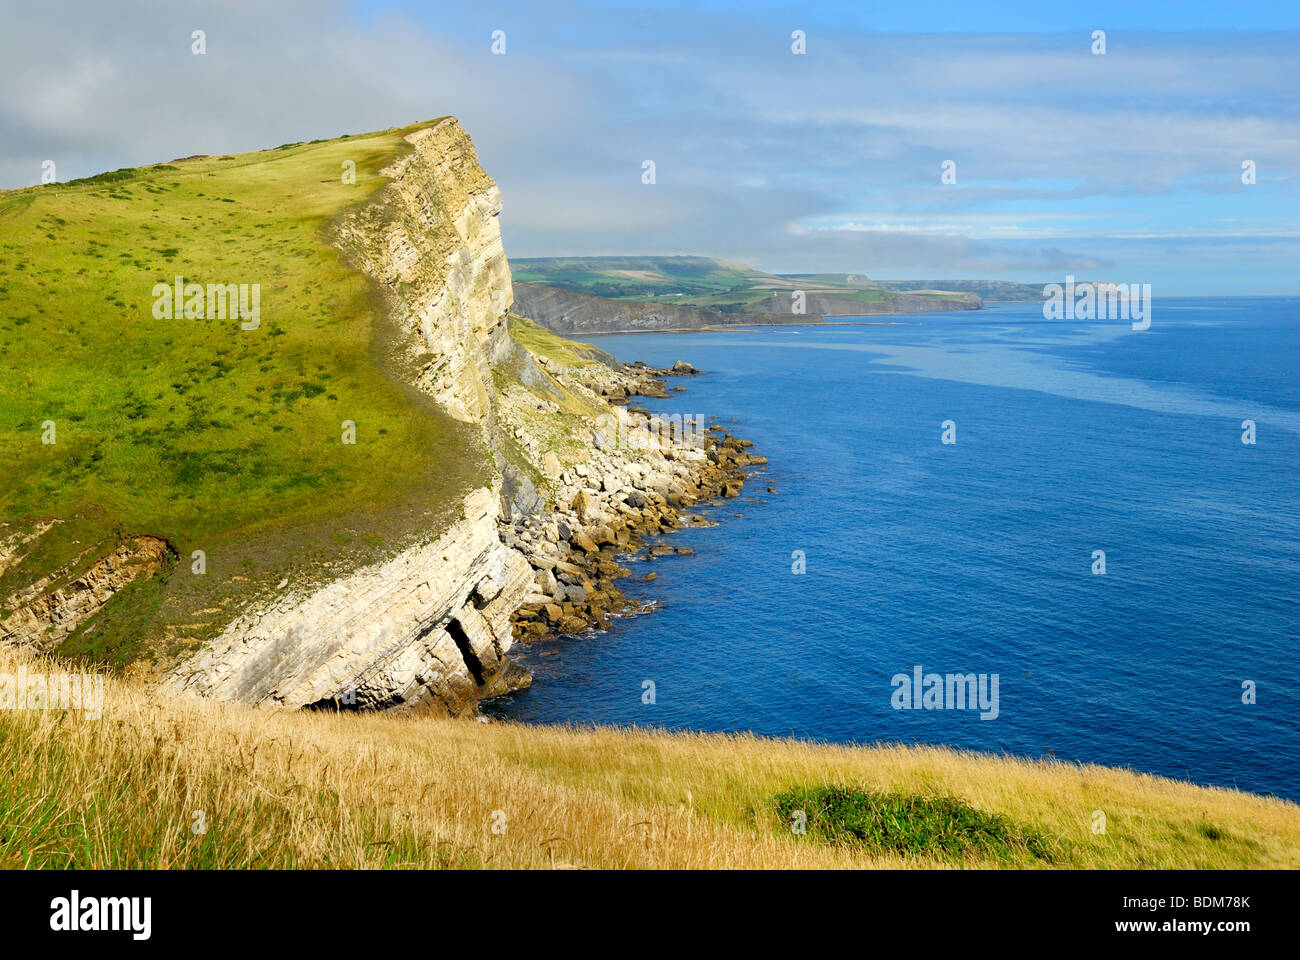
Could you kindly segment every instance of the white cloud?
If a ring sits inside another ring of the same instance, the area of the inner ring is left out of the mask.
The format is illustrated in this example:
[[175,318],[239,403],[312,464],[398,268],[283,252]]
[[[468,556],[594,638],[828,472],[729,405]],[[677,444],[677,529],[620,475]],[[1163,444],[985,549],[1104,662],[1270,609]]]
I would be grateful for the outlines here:
[[[12,6],[0,37],[0,187],[37,183],[42,159],[55,159],[64,178],[197,153],[224,153],[397,125],[448,113],[461,117],[506,198],[502,225],[511,254],[698,253],[750,261],[761,267],[854,272],[907,271],[918,277],[977,270],[1020,273],[1146,257],[1134,244],[1179,239],[1179,256],[1145,262],[1200,277],[1241,267],[1232,251],[1259,240],[1255,262],[1270,270],[1296,226],[1300,125],[1293,67],[1294,35],[1188,34],[1113,38],[1107,57],[1092,57],[1074,36],[931,36],[821,30],[803,57],[789,55],[787,27],[762,15],[571,4],[518,5],[495,11],[511,37],[507,56],[491,56],[483,12],[470,0],[402,10],[397,4],[362,23],[345,0],[186,4],[63,2]],[[1243,192],[1236,173],[1247,157],[1258,164],[1260,183]],[[208,55],[190,54],[190,31],[207,30]],[[957,185],[939,185],[939,163],[956,161]],[[657,161],[658,184],[639,184],[643,159]]]

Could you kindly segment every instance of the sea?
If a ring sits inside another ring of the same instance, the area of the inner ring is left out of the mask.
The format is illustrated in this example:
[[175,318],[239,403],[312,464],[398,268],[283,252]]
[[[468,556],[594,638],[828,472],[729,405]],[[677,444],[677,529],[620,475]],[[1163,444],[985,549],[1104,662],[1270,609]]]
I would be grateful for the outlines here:
[[1106,765],[1300,799],[1300,298],[1156,298],[1145,331],[1124,320],[1047,320],[1039,303],[994,303],[980,311],[863,318],[819,325],[599,337],[591,342],[619,358],[663,367],[683,359],[707,373],[673,381],[689,388],[665,400],[638,400],[656,413],[712,416],[769,460],[751,472],[741,497],[698,508],[717,525],[667,534],[663,541],[692,549],[692,556],[624,558],[635,574],[619,586],[654,611],[616,620],[609,630],[518,646],[513,653],[534,673],[533,687],[492,703],[495,715],[532,723],[601,724],[752,733],[846,743],[942,744],[966,750]]

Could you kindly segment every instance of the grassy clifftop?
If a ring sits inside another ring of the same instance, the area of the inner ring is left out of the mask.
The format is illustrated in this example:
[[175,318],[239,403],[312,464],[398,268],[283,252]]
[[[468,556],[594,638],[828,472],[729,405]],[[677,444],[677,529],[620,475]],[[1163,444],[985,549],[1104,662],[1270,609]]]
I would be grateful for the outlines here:
[[[446,521],[460,494],[485,480],[490,469],[477,435],[393,374],[385,345],[392,340],[376,296],[329,242],[327,227],[346,210],[369,201],[387,181],[378,171],[411,147],[401,138],[414,127],[239,155],[195,158],[0,194],[0,524],[0,542],[23,536],[49,517],[63,521],[0,563],[0,602],[46,577],[49,590],[73,581],[126,537],[145,534],[167,540],[180,560],[164,575],[128,587],[56,649],[124,663],[158,642],[184,643],[210,634],[226,613],[231,594],[273,586],[286,571],[308,572],[361,562]],[[157,317],[155,285],[184,283],[259,286],[261,314],[255,325],[238,317]],[[191,554],[205,552],[207,574],[190,575]],[[344,443],[345,420],[355,424],[355,444]]]

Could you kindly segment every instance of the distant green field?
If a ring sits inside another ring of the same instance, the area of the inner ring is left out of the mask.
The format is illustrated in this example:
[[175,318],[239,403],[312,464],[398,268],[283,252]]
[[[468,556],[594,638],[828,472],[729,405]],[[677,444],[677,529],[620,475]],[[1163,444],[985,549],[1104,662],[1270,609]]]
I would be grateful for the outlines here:
[[[463,491],[487,479],[486,456],[475,435],[392,374],[384,344],[394,339],[367,280],[347,266],[323,233],[330,221],[383,186],[378,170],[409,146],[397,130],[233,156],[179,161],[67,183],[0,193],[0,519],[18,529],[46,517],[72,518],[42,539],[38,553],[0,575],[0,600],[66,562],[86,567],[126,535],[149,533],[169,539],[182,559],[163,581],[126,590],[110,603],[132,635],[107,635],[90,622],[62,650],[125,661],[169,627],[180,638],[200,638],[221,619],[192,612],[295,571],[355,562],[390,550],[399,539],[443,522]],[[198,284],[260,284],[260,326],[243,330],[239,319],[155,319],[153,287],[179,277]],[[201,548],[207,555],[207,575],[190,574],[190,553]],[[356,164],[356,184],[342,183],[343,161]],[[343,421],[355,422],[356,444],[343,444]]]
[[863,302],[878,302],[894,298],[897,295],[890,291],[873,288],[868,289],[822,294],[825,296],[836,299]]
[[[660,302],[716,310],[722,313],[742,313],[777,294],[788,297],[788,292],[799,288],[810,294],[855,302],[884,302],[896,299],[902,292],[924,291],[914,295],[939,299],[962,299],[961,291],[975,290],[986,282],[957,283],[947,287],[908,281],[899,283],[877,282],[861,274],[802,274],[772,275],[743,264],[702,257],[608,257],[578,258],[524,258],[511,261],[515,281],[552,286],[606,299]],[[999,284],[1004,289],[1020,288],[1020,284]]]
[[594,257],[590,258],[514,258],[510,261],[514,281],[556,286],[599,297],[639,299],[666,293],[705,295],[746,289],[752,285],[751,278],[768,276],[745,265],[700,257]]
[[957,292],[974,292],[986,301],[1017,301],[1022,302],[1041,301],[1043,285],[1006,281],[995,281],[985,280],[971,281],[934,280],[930,281],[882,281],[881,286],[890,291],[907,292],[938,289]]

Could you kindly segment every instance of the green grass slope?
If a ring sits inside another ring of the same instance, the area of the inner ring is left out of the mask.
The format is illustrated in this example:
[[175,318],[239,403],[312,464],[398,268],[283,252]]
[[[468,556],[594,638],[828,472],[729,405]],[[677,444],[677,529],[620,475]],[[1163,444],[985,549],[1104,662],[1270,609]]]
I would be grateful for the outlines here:
[[[232,597],[272,585],[284,575],[307,576],[378,557],[403,539],[444,523],[464,490],[487,479],[486,457],[474,434],[401,381],[385,348],[395,338],[368,283],[327,240],[327,226],[349,207],[369,201],[386,181],[378,171],[405,149],[407,128],[219,158],[195,158],[59,184],[0,193],[0,523],[0,539],[46,518],[63,518],[22,561],[0,572],[0,601],[56,569],[67,580],[110,551],[122,536],[148,533],[168,539],[181,559],[160,580],[131,586],[109,602],[114,612],[85,624],[59,650],[123,662],[169,637],[173,646],[211,635],[231,611]],[[178,277],[201,284],[260,284],[260,326],[244,331],[238,319],[155,319],[153,287]],[[207,553],[207,574],[192,575],[190,557],[196,549]],[[343,444],[343,420],[356,423],[356,444]],[[346,161],[355,163],[355,184],[343,182]],[[49,420],[55,424],[55,443],[42,443]]]

